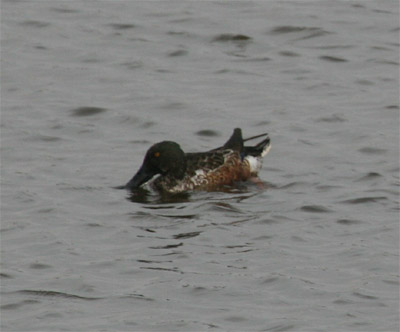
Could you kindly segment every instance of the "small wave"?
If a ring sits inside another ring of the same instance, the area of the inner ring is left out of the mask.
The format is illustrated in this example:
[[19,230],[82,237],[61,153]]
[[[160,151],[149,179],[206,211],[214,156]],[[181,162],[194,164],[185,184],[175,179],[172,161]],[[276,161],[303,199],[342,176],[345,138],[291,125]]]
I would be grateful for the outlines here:
[[171,102],[166,102],[161,105],[160,104],[160,109],[167,110],[183,110],[187,109],[187,107],[185,103],[177,101],[173,101]]
[[394,285],[398,286],[400,285],[399,280],[383,280],[381,281],[390,285]]
[[270,277],[266,279],[261,282],[261,284],[268,284],[273,283],[277,281],[279,281],[280,278],[278,277]]
[[228,34],[220,34],[213,38],[212,42],[247,42],[251,40],[252,40],[252,38],[246,35],[240,34],[232,34],[226,33]]
[[331,210],[323,206],[319,205],[304,205],[299,209],[305,212],[318,213],[327,213],[332,212]]
[[204,206],[208,206],[208,211],[220,211],[231,212],[236,214],[239,213],[243,213],[240,209],[235,207],[231,204],[223,202],[212,202],[208,203],[202,205]]
[[152,298],[147,297],[142,294],[129,294],[127,295],[122,296],[119,298],[124,299],[135,299],[147,301],[154,301],[154,299]]
[[21,25],[29,27],[38,28],[43,28],[49,26],[50,24],[51,23],[47,22],[32,20],[28,20],[23,22],[22,21]]
[[220,135],[217,131],[208,129],[204,129],[204,130],[197,131],[196,134],[196,135],[200,136],[213,137],[220,136]]
[[[235,60],[237,62],[261,62],[270,61],[271,59],[270,57],[261,55],[259,56],[251,57],[247,57]],[[243,70],[236,70],[235,73],[237,73],[241,74],[241,73],[254,75],[263,76],[261,75],[249,72],[247,72]],[[227,72],[230,72],[228,69]]]
[[15,303],[5,304],[0,307],[3,310],[13,310],[18,309],[23,306],[29,304],[41,303],[39,302],[41,301],[33,300],[25,300]]
[[279,26],[274,28],[269,32],[272,34],[290,34],[301,33],[305,35],[298,40],[307,39],[323,36],[331,33],[319,27],[286,26]]
[[111,27],[116,30],[124,30],[131,29],[137,27],[133,24],[129,23],[110,23],[112,24],[107,24]]
[[399,105],[389,105],[384,108],[386,109],[393,109],[398,110],[399,109]]
[[41,296],[48,297],[54,297],[71,298],[90,301],[93,300],[98,300],[103,298],[97,297],[87,297],[71,294],[56,291],[46,290],[18,290],[20,291],[13,292],[11,293],[16,293],[20,294],[31,295]]
[[82,106],[84,107],[79,107],[70,111],[73,116],[90,116],[105,112],[108,109],[98,107],[88,106]]
[[141,267],[141,269],[154,270],[164,271],[171,272],[181,273],[183,272],[176,268],[170,268],[154,267]]
[[196,231],[194,232],[180,233],[173,236],[174,239],[183,239],[192,238],[197,236],[201,234],[203,232],[199,231]]
[[52,268],[53,266],[41,263],[32,263],[29,267],[32,269],[45,269]]
[[264,331],[281,332],[287,331],[291,331],[296,329],[296,326],[292,324],[278,324],[280,325],[275,325],[266,329],[262,330]]
[[176,248],[182,246],[183,246],[183,242],[179,242],[181,243],[167,245],[163,246],[158,246],[148,247],[151,249],[171,249]]
[[54,7],[56,8],[51,8],[51,11],[58,13],[65,14],[79,13],[79,10],[75,9],[68,8],[62,7],[63,8],[59,7]]
[[125,62],[120,65],[130,70],[134,70],[140,68],[142,68],[144,65],[142,61],[138,60],[135,61]]
[[383,196],[380,196],[376,197],[364,197],[352,199],[345,200],[340,203],[351,204],[355,204],[372,203],[378,202],[383,200],[387,200],[387,197]]
[[169,57],[171,57],[184,56],[188,54],[188,51],[179,49],[180,50],[173,51],[169,53],[168,54]]
[[382,177],[382,175],[376,172],[369,172],[367,175],[363,176],[355,181],[358,181],[356,182],[361,181],[367,181],[375,179]]
[[307,183],[305,182],[298,181],[294,181],[278,187],[278,189],[287,189],[295,187],[307,187]]
[[278,53],[281,54],[279,55],[290,57],[296,57],[300,56],[300,54],[295,52],[289,51],[282,51]]
[[320,122],[335,123],[342,123],[347,121],[344,117],[340,115],[334,115],[336,114],[326,117],[322,117],[316,120],[316,122]]
[[339,299],[332,302],[335,304],[344,305],[350,304],[353,304],[354,302],[349,300]]
[[320,56],[319,58],[322,60],[332,62],[346,62],[349,61],[343,58],[332,56]]
[[339,224],[346,225],[353,225],[361,223],[361,221],[352,219],[341,219],[337,220],[338,225]]
[[359,292],[353,292],[353,295],[360,298],[365,299],[375,300],[379,298],[371,295],[369,295],[363,294]]
[[358,150],[359,152],[367,154],[382,154],[386,152],[386,149],[375,148],[371,147],[366,147]]
[[62,140],[62,138],[55,136],[45,135],[41,135],[39,134],[37,135],[25,138],[24,140],[28,141],[35,141],[52,142],[58,142]]

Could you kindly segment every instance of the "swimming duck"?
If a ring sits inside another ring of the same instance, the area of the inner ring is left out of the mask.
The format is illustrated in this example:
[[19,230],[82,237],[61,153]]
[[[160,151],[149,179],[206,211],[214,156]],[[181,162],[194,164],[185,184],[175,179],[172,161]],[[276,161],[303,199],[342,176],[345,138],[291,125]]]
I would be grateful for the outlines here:
[[[125,186],[126,189],[134,190],[146,184],[159,191],[173,193],[178,193],[193,190],[216,190],[224,186],[231,185],[238,181],[244,181],[253,178],[257,178],[257,174],[262,165],[262,159],[271,149],[270,139],[267,133],[243,139],[241,128],[236,128],[227,142],[221,147],[206,152],[184,153],[178,143],[171,141],[164,141],[157,143],[150,147],[139,170]],[[244,146],[244,142],[261,137],[265,138],[254,146]]]

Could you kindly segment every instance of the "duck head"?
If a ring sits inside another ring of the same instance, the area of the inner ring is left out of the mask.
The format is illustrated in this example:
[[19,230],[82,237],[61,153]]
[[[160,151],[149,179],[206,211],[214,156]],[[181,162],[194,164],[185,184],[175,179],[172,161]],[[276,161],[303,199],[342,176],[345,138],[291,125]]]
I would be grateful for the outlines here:
[[156,175],[167,176],[173,179],[179,180],[183,178],[186,170],[186,161],[185,154],[177,143],[170,141],[163,141],[152,146],[147,152],[142,165],[134,176],[126,185],[126,189],[134,189],[139,187],[150,180]]

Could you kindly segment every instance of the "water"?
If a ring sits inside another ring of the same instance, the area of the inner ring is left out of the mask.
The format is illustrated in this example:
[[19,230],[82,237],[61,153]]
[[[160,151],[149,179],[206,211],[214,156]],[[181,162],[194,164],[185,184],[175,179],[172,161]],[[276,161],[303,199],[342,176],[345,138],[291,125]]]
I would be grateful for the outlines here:
[[[379,331],[399,330],[399,129],[398,70],[399,4],[395,1],[362,1],[167,2],[2,1],[1,14],[1,162],[1,331]],[[202,151],[221,145],[236,127],[241,127],[245,137],[269,131],[273,144],[260,175],[267,187],[266,191],[247,183],[226,192],[196,192],[176,198],[142,195],[131,197],[125,191],[112,188],[127,182],[137,170],[149,145],[164,139],[178,141],[185,151]]]

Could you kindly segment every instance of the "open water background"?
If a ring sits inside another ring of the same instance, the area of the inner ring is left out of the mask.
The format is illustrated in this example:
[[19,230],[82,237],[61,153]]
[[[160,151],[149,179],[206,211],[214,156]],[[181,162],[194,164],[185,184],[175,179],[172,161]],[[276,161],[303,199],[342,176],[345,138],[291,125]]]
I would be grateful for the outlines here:
[[[399,331],[399,5],[397,1],[249,1],[241,2],[207,1],[1,1],[1,331]],[[130,198],[127,192],[112,187],[126,183],[138,168],[149,145],[165,139],[178,141],[185,151],[203,151],[221,145],[236,127],[241,127],[245,137],[269,131],[273,146],[259,175],[268,185],[264,191],[248,183],[228,192],[194,193],[174,200],[154,195]]]

